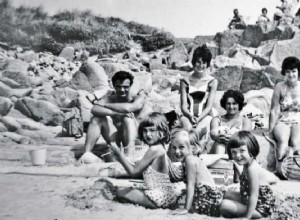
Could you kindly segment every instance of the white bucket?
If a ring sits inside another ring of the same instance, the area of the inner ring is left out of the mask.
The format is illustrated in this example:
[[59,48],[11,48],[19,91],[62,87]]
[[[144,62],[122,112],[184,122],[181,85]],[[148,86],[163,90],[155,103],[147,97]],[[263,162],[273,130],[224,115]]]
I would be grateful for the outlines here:
[[47,150],[45,149],[38,149],[36,150],[31,150],[30,152],[30,156],[32,164],[32,165],[36,166],[41,165],[45,165],[46,161],[46,156]]

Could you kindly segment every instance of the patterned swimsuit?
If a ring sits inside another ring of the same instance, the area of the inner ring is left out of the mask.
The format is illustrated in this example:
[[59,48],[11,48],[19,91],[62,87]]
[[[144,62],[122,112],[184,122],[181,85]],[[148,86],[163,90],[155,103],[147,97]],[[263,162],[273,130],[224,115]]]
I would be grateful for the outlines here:
[[[264,217],[270,216],[273,209],[274,209],[275,203],[275,198],[271,189],[269,185],[260,185],[259,188],[259,193],[256,207],[256,211],[257,211]],[[247,178],[246,173],[243,172],[240,177],[240,193],[242,201],[245,205],[248,205],[249,198],[250,192],[249,186],[249,182]]]
[[299,124],[300,122],[300,98],[295,98],[287,97],[287,87],[286,87],[284,96],[283,97],[280,101],[280,107],[281,113],[280,113],[278,121],[281,122],[282,122],[288,125]]
[[[181,191],[174,182],[172,184],[168,173],[162,173],[157,171],[152,168],[152,166],[149,166],[143,173],[143,177],[146,185],[148,189],[146,191],[145,189],[145,194],[149,199],[151,201],[159,208],[169,208],[175,205],[176,205],[177,199],[181,192]],[[168,162],[167,158],[165,162]]]

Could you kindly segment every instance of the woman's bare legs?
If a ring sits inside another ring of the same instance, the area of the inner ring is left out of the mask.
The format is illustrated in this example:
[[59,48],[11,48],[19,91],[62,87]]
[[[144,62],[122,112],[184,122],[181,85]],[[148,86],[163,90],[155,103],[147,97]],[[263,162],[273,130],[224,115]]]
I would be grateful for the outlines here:
[[144,207],[154,209],[158,208],[153,202],[148,199],[148,198],[142,190],[129,188],[125,188],[119,189],[118,187],[116,197],[120,202],[126,202],[140,205]]
[[273,134],[277,142],[276,157],[277,158],[276,171],[277,172],[282,175],[282,161],[284,157],[289,143],[289,139],[291,134],[290,127],[284,123],[278,122],[274,128],[273,130]]

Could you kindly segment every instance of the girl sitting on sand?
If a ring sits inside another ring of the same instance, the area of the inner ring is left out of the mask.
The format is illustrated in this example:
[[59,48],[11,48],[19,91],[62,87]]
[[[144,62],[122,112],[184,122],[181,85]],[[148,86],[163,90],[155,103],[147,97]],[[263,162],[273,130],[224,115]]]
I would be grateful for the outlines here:
[[138,131],[139,138],[144,142],[149,145],[149,149],[145,154],[143,158],[134,165],[128,161],[124,155],[116,145],[112,145],[111,148],[115,155],[117,160],[119,161],[131,177],[137,177],[143,175],[145,183],[148,189],[146,190],[133,189],[129,188],[121,189],[117,189],[116,198],[120,201],[128,202],[140,205],[149,208],[169,208],[176,204],[177,198],[180,193],[180,190],[177,194],[175,185],[170,181],[168,165],[169,161],[166,154],[165,144],[169,142],[169,132],[168,123],[164,115],[160,113],[154,112],[146,116],[144,120],[140,123]]
[[[172,134],[171,139],[171,146],[177,158],[183,158],[182,162],[185,172],[187,188],[186,195],[185,209],[181,210],[180,209],[176,210],[173,214],[186,214],[189,212],[194,212],[211,216],[220,216],[219,208],[221,204],[223,197],[223,192],[216,187],[212,176],[208,170],[205,163],[201,158],[193,156],[191,147],[189,139],[189,133],[184,130],[178,130]],[[220,155],[216,155],[219,159],[221,158]],[[210,157],[208,161],[212,161]]]
[[256,160],[256,157],[259,153],[259,145],[254,135],[247,131],[240,131],[231,136],[227,146],[227,151],[230,159],[233,159],[236,164],[244,166],[240,178],[240,193],[236,192],[226,192],[220,208],[221,215],[225,217],[244,217],[248,219],[253,218],[260,218],[269,216],[271,213],[275,203],[275,198],[269,185],[270,183],[270,178],[266,171],[260,166]]

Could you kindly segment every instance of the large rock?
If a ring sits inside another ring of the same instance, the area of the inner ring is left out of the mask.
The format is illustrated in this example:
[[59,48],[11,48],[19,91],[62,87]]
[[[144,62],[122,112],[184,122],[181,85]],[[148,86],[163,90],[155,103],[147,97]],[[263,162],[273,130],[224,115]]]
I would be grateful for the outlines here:
[[170,51],[168,63],[168,66],[173,68],[175,69],[180,67],[184,64],[189,60],[189,57],[186,49],[181,41],[174,43],[174,48]]
[[61,125],[64,117],[63,114],[58,107],[54,104],[50,102],[42,100],[36,100],[29,97],[25,97],[20,99],[15,103],[15,108],[28,117],[33,119],[46,125],[53,125],[51,126]]
[[245,30],[225,30],[227,31],[217,33],[214,39],[214,40],[217,44],[219,48],[219,53],[217,54],[223,54],[225,50],[229,49],[231,47],[235,44],[238,43],[240,38],[244,31]]
[[64,58],[68,61],[73,61],[74,57],[75,49],[73,47],[69,46],[68,46],[64,48],[59,55],[59,57],[63,57]]
[[8,130],[6,126],[1,122],[0,123],[0,132],[7,132]]
[[52,102],[55,104],[59,107],[62,108],[67,108],[74,107],[75,103],[76,102],[78,98],[78,94],[76,90],[66,87],[64,88],[58,88],[52,91],[51,95],[52,95],[54,101]]
[[255,70],[248,68],[242,68],[243,74],[242,81],[240,85],[240,89],[243,93],[252,90],[257,90],[266,87],[272,88],[274,85],[274,83],[267,77],[269,76],[264,74],[266,73],[260,70]]
[[0,96],[5,97],[11,97],[13,93],[13,92],[12,88],[2,82],[0,82]]
[[12,108],[13,106],[13,102],[9,99],[4,97],[0,97],[0,115],[3,116],[7,115]]
[[243,33],[242,37],[240,39],[240,44],[247,47],[258,47],[261,43],[263,41],[275,39],[281,40],[290,39],[294,36],[295,30],[293,27],[289,26],[275,26],[265,32],[262,28],[261,26],[255,25],[248,25]]
[[218,69],[217,69],[214,75],[218,81],[218,90],[225,91],[229,89],[234,89],[239,90],[243,77],[243,70],[241,66],[228,66],[230,67],[226,67]]
[[0,81],[4,83],[6,85],[12,88],[19,88],[23,86],[21,85],[17,82],[14,80],[7,77],[1,76],[0,79]]
[[98,89],[105,88],[109,87],[108,78],[107,74],[106,74],[104,69],[99,64],[94,61],[90,60],[85,61],[80,69],[80,71],[84,73],[87,77],[91,86],[95,89]]
[[3,76],[10,78],[17,82],[21,85],[26,87],[33,86],[38,86],[43,84],[43,82],[41,78],[33,76],[29,76],[27,72],[27,70],[29,66],[29,64],[21,60],[15,59],[17,60],[9,60],[3,71]]
[[131,72],[129,68],[125,64],[121,63],[109,62],[103,62],[105,63],[100,63],[100,64],[103,68],[108,77],[108,78],[112,79],[111,78],[116,72],[120,71],[124,71]]
[[151,73],[147,72],[137,72],[135,73],[134,74],[134,80],[133,84],[131,88],[131,92],[132,94],[136,94],[142,89],[148,93],[150,93],[152,89],[152,80]]
[[0,117],[0,122],[6,127],[8,131],[13,132],[14,132],[21,128],[21,126],[13,117],[7,116],[3,116],[5,117]]
[[26,62],[29,63],[33,61],[38,61],[39,59],[39,55],[33,51],[31,49],[30,51],[26,51],[22,53],[17,53],[17,58]]
[[73,76],[73,78],[68,82],[65,81],[58,86],[61,87],[69,87],[76,90],[83,90],[92,91],[94,90],[88,78],[85,74],[80,71],[77,71]]
[[278,41],[275,43],[273,51],[270,57],[270,61],[271,61],[270,65],[278,70],[281,70],[282,61],[287,57],[290,56],[300,57],[300,33],[298,32],[297,32],[294,37],[293,39],[289,40]]

